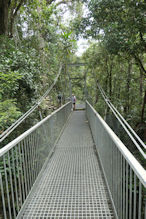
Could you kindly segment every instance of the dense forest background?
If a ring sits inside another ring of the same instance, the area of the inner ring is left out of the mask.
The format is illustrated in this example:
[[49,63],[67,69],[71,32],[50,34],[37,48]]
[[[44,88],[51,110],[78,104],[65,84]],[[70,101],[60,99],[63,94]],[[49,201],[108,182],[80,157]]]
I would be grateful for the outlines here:
[[[0,135],[18,118],[25,113],[46,90],[52,83],[57,74],[61,62],[64,66],[61,76],[58,81],[55,87],[36,112],[25,121],[21,128],[18,128],[5,143],[14,138],[22,132],[39,120],[39,110],[44,117],[50,112],[57,108],[57,97],[58,93],[62,93],[64,102],[68,100],[70,95],[69,90],[69,78],[71,79],[73,92],[77,97],[78,101],[83,101],[87,97],[102,116],[106,115],[108,111],[98,89],[97,83],[98,81],[106,93],[113,103],[144,141],[146,141],[146,116],[145,112],[146,96],[146,86],[145,82],[146,74],[145,66],[146,54],[146,40],[144,16],[146,6],[144,0],[136,0],[132,1],[122,0],[89,0],[57,0],[0,0]],[[77,55],[77,42],[82,37],[88,40],[88,49],[80,56]],[[68,63],[80,63],[78,62],[87,64],[83,66],[68,67]],[[68,10],[68,15],[64,15]],[[87,82],[85,86],[85,78]]]

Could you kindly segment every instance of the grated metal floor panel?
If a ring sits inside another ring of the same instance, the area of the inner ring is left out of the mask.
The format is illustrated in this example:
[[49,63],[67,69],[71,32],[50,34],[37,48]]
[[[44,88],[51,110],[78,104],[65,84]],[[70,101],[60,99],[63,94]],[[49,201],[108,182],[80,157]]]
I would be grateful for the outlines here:
[[98,161],[97,157],[94,151],[92,138],[88,124],[86,120],[84,112],[73,112],[73,113],[57,145],[54,153],[47,165],[42,175],[41,180],[36,184],[26,202],[19,218],[28,219],[34,219],[38,218],[42,219],[46,218],[55,219],[91,219],[95,218],[104,219],[114,218],[114,216],[107,190],[103,178]]

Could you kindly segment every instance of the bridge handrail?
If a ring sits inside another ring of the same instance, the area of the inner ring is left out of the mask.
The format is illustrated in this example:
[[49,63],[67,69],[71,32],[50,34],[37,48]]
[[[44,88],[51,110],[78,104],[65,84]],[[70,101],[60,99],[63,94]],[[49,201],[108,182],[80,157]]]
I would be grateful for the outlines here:
[[45,97],[47,97],[50,92],[56,83],[61,73],[62,67],[62,63],[59,68],[59,70],[57,75],[52,84],[47,90],[36,102],[33,106],[18,119],[9,127],[1,134],[0,135],[0,142],[1,142],[8,136],[9,136],[10,133],[18,127],[16,126],[18,126],[32,113],[35,109],[39,107],[40,103],[41,104]]
[[70,101],[39,122],[31,128],[9,143],[0,150],[0,218],[17,218],[17,216],[21,210],[21,208],[29,194],[36,180],[41,174],[44,167],[54,150],[55,145],[71,112],[72,105]]
[[69,104],[71,103],[69,102],[67,103],[59,108],[59,109],[56,110],[42,120],[32,127],[19,136],[11,142],[7,144],[7,145],[0,149],[0,157],[4,155],[6,153],[11,149],[23,139],[30,134],[40,126],[46,121],[59,111],[63,108]]
[[146,171],[142,166],[132,154],[126,147],[122,142],[112,130],[102,118],[93,107],[93,105],[92,107],[88,101],[87,102],[87,103],[93,111],[94,113],[98,118],[108,133],[112,139],[123,155],[129,164],[136,173],[142,184],[146,187]]
[[[98,82],[97,85],[105,102],[111,110],[112,111],[114,115],[120,123],[123,128],[127,133],[129,137],[137,148],[143,157],[146,159],[146,155],[144,151],[140,146],[140,145],[144,148],[145,149],[146,149],[146,145],[144,143],[131,127],[119,112],[114,106],[106,95],[104,91]],[[137,142],[137,141],[141,144],[139,145]]]
[[146,200],[145,196],[146,186],[146,171],[142,166],[135,158],[122,142],[91,105],[90,105],[88,101],[86,103],[86,111],[92,134],[99,158],[109,193],[115,214],[115,218],[119,219],[128,218],[138,219],[142,219],[146,218]]

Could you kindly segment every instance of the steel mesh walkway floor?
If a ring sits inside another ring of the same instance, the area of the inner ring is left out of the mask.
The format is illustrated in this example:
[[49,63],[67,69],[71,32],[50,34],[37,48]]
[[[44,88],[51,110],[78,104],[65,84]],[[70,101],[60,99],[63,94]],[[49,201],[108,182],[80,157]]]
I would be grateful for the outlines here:
[[54,153],[47,165],[42,175],[41,179],[35,186],[25,205],[19,218],[32,219],[38,218],[65,219],[87,219],[100,218],[98,219],[107,218],[114,218],[107,191],[100,168],[97,157],[94,151],[92,138],[88,124],[85,118],[85,113],[81,111],[73,113],[57,145]]

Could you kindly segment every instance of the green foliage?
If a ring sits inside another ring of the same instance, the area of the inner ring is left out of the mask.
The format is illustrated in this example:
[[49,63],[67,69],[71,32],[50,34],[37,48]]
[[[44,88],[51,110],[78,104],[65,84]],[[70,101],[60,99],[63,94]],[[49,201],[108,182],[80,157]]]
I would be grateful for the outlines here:
[[142,0],[138,1],[134,1],[118,0],[120,1],[112,0],[101,0],[103,1],[97,0],[98,1],[90,0],[92,1],[85,0],[86,3],[89,10],[88,15],[84,18],[83,18],[81,23],[80,28],[87,37],[90,36],[99,40],[101,40],[107,51],[111,54],[118,55],[122,52],[134,58],[144,74],[146,73],[144,66],[143,62],[144,64],[143,56],[145,52],[146,47],[145,36],[145,22],[144,18],[145,4]]
[[[128,1],[118,0],[120,1],[112,0],[104,0],[100,1],[98,0],[96,1],[92,0],[87,3],[89,10],[89,16],[87,21],[86,24],[90,23],[92,31],[91,34],[96,33],[98,34],[100,30],[104,30],[104,36],[105,36],[107,40],[116,39],[118,39],[115,41],[119,44],[120,48],[118,49],[123,49],[129,47],[127,48],[134,49],[136,45],[137,46],[141,46],[140,52],[143,46],[144,49],[144,43],[142,39],[141,38],[144,34],[144,1]],[[140,36],[141,33],[141,37]]]
[[65,31],[61,34],[62,42],[62,48],[64,52],[64,55],[68,57],[69,57],[69,56],[73,51],[74,53],[73,48],[76,46],[74,46],[76,42],[75,38],[74,40],[73,37],[73,33],[72,31],[66,32]]
[[[93,79],[88,79],[88,85],[89,94],[92,98],[94,100],[94,104],[103,115],[105,112],[104,108],[104,104],[100,104],[100,97],[97,85],[97,79],[113,103],[124,116],[130,123],[134,128],[140,122],[141,118],[141,111],[143,106],[144,90],[145,83],[143,77],[140,73],[134,60],[126,56],[116,55],[111,55],[102,44],[98,43],[98,44],[95,43],[90,46],[88,50],[84,53],[83,58],[88,65],[89,70],[88,73],[88,77]],[[143,90],[140,93],[140,87]]]
[[[88,66],[87,87],[96,107],[103,113],[102,107],[102,103],[98,98],[98,91],[96,81],[99,80],[102,86],[108,95],[121,111],[131,122],[134,117],[135,123],[140,120],[143,100],[144,88],[144,62],[145,58],[144,51],[145,46],[144,39],[144,1],[103,0],[101,1],[88,0],[76,1],[64,1],[66,4],[65,8],[69,8],[74,13],[74,17],[69,24],[62,23],[62,14],[63,8],[59,6],[61,3],[54,0],[49,2],[45,0],[42,1],[37,0],[33,1],[29,1],[21,5],[19,12],[16,17],[13,33],[13,38],[0,36],[0,87],[1,113],[5,113],[3,105],[11,103],[16,110],[14,114],[18,112],[24,113],[33,105],[35,101],[48,87],[52,82],[56,76],[60,62],[65,64],[63,77],[56,87],[55,93],[51,95],[51,105],[55,104],[55,98],[62,88],[65,97],[69,97],[68,86],[68,81],[69,75],[72,79],[72,88],[78,99],[83,99],[84,95],[84,79],[85,69],[81,67],[67,68],[67,63],[71,62],[86,62]],[[92,44],[81,60],[74,55],[77,47],[75,32],[79,34],[83,33],[86,37],[91,36],[95,39],[98,39],[98,43]],[[3,130],[15,120],[12,114],[7,121],[8,124],[2,122]],[[88,10],[84,13],[83,3],[86,3]],[[138,102],[137,106],[134,101]]]
[[95,79],[92,82],[88,84],[88,88],[95,87],[90,94],[94,99],[94,104],[98,105],[100,112],[101,110],[100,104],[96,103],[98,91],[96,81],[99,80],[106,93],[128,121],[129,121],[134,128],[143,121],[144,115],[142,112],[144,112],[144,101],[145,85],[144,76],[146,72],[144,62],[145,64],[145,50],[146,46],[145,39],[145,23],[144,19],[145,4],[143,0],[137,1],[128,1],[122,0],[118,1],[114,0],[101,0],[93,1],[83,0],[83,1],[89,9],[82,19],[82,20],[75,23],[80,29],[79,34],[82,33],[86,37],[91,37],[97,40],[97,43],[91,45],[83,57],[89,65],[89,75]]
[[[0,67],[0,82],[1,80],[0,89],[1,97],[3,100],[8,98],[12,98],[12,97],[17,99],[16,102],[21,102],[21,96],[23,96],[24,91],[28,96],[35,93],[36,86],[35,82],[39,81],[40,73],[42,69],[42,68],[40,64],[39,56],[37,50],[34,48],[29,48],[29,52],[28,49],[28,45],[27,40],[24,44],[25,48],[19,47],[14,47],[15,43],[14,40],[7,41],[7,45],[5,42],[6,38],[2,43],[0,47],[1,60]],[[30,97],[29,100],[30,102]]]
[[[67,27],[61,23],[62,12],[58,2],[54,1],[49,2],[45,0],[42,1],[36,0],[34,1],[28,1],[21,5],[19,12],[16,16],[13,25],[13,31],[12,38],[5,36],[0,36],[0,94],[1,108],[0,112],[1,117],[0,124],[1,133],[15,121],[20,115],[27,111],[52,83],[55,77],[61,62],[65,62],[67,54],[69,59],[74,53],[76,46],[73,33],[71,27]],[[55,109],[58,90],[65,88],[64,95],[69,96],[67,91],[68,81],[68,76],[66,75],[57,87],[53,94],[50,94],[49,100],[42,104],[46,106],[49,104],[48,108]],[[27,124],[33,124],[33,117],[36,117],[37,113],[34,113],[28,121],[26,121],[24,126],[27,130]],[[19,5],[13,5],[12,1],[11,7],[13,8]],[[17,135],[23,131],[16,130]],[[16,137],[14,134],[12,138]]]
[[21,76],[18,72],[13,71],[15,72],[10,72],[10,71],[6,73],[0,72],[0,99],[4,98],[4,96],[7,97],[13,96],[15,95],[17,90],[18,90],[18,82],[17,82],[19,78],[20,80]]
[[0,102],[0,135],[4,130],[4,129],[8,128],[21,114],[21,112],[19,110],[16,106],[16,102],[13,101],[15,100],[10,99],[8,100],[6,100],[2,102]]

